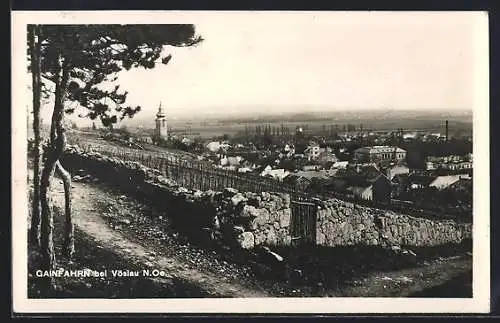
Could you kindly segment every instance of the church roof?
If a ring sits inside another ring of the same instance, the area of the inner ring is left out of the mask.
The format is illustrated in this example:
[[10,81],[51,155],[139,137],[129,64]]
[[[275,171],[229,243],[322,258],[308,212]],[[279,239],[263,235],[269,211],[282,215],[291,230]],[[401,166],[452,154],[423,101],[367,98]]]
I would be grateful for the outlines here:
[[159,109],[156,115],[158,118],[165,117],[165,113],[163,112],[161,103],[160,102]]

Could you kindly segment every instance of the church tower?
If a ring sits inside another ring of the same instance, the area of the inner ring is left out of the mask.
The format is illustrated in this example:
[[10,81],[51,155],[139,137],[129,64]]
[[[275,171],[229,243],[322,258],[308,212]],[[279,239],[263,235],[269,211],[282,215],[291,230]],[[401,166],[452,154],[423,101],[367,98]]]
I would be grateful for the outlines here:
[[155,123],[156,122],[155,136],[163,139],[167,139],[167,134],[168,136],[167,129],[167,125],[166,116],[162,110],[161,101],[160,103],[158,112],[156,115]]

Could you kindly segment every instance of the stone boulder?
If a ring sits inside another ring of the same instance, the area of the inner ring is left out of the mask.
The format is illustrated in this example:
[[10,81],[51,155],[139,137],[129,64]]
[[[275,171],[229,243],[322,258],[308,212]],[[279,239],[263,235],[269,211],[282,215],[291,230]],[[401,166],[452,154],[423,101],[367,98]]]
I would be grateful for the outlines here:
[[254,207],[249,205],[245,205],[239,215],[240,218],[249,218],[251,219],[259,217],[260,214],[258,209]]
[[236,193],[231,199],[231,201],[234,207],[238,206],[240,203],[248,201],[247,200],[247,198],[241,193]]
[[237,236],[236,240],[239,246],[244,249],[252,249],[254,246],[254,235],[250,232],[243,232]]
[[261,192],[261,197],[262,201],[270,201],[271,199],[271,194],[267,192]]
[[278,211],[278,220],[281,228],[289,227],[291,218],[291,209],[289,208],[285,208],[285,209]]
[[247,204],[257,208],[261,207],[261,197],[257,195],[253,195],[255,196],[248,197]]
[[226,187],[228,188],[225,188],[223,192],[225,198],[226,197],[231,197],[238,193],[238,190],[235,189],[230,187]]
[[290,194],[286,193],[278,193],[278,196],[282,199],[283,205],[283,207],[287,208],[290,207],[291,199]]

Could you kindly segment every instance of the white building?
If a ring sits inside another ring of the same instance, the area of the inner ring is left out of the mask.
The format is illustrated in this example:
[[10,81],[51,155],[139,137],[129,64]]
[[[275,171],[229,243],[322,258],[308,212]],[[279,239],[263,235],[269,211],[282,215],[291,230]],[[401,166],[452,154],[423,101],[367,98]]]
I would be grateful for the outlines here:
[[372,146],[370,147],[364,147],[356,149],[354,153],[354,157],[356,161],[363,162],[375,162],[392,160],[397,161],[402,161],[406,159],[406,151],[398,147],[384,146]]
[[327,152],[330,153],[332,152],[332,149],[328,147],[326,148],[322,148],[317,144],[310,144],[304,151],[304,155],[308,157],[307,158],[309,161],[318,159],[320,157],[321,153]]

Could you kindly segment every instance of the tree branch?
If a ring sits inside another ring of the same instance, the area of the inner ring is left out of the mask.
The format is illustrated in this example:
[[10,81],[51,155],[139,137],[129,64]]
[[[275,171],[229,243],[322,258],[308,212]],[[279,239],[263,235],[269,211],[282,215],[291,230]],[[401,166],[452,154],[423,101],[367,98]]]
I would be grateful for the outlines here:
[[47,80],[52,81],[50,82],[56,83],[57,79],[57,77],[56,76],[52,77],[51,77],[41,74],[41,78],[42,77]]

